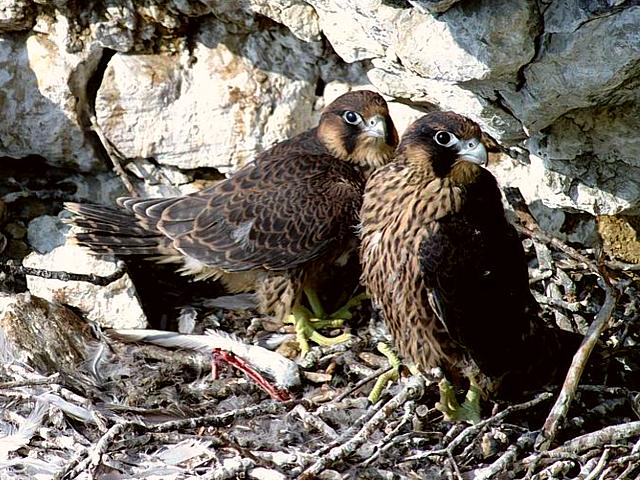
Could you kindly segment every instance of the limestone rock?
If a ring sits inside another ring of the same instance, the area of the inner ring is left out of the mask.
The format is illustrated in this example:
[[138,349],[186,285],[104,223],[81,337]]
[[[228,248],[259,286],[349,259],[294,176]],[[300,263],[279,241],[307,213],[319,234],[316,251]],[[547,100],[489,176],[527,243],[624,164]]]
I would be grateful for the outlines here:
[[24,0],[0,0],[0,31],[16,31],[30,29],[34,22],[34,12],[31,3]]
[[395,50],[403,65],[410,71],[424,78],[449,82],[463,82],[471,80],[500,79],[515,82],[518,69],[530,61],[535,53],[534,39],[539,30],[537,4],[531,0],[516,2],[509,0],[499,0],[491,2],[466,2],[455,6],[437,18],[430,14],[419,13],[414,10],[404,10],[397,19],[399,27]]
[[116,54],[110,61],[96,99],[96,111],[98,122],[108,137],[126,157],[154,157],[158,162],[183,168],[212,167],[225,171],[243,164],[256,154],[274,143],[311,127],[310,116],[315,98],[314,94],[317,72],[318,48],[291,37],[281,26],[254,33],[241,34],[231,33],[220,22],[204,21],[196,36],[192,56],[146,55],[133,56]]
[[[510,108],[531,132],[535,132],[547,127],[562,115],[574,109],[625,103],[639,98],[638,84],[640,57],[640,6],[633,6],[618,12],[580,24],[574,31],[543,34],[542,50],[537,59],[524,69],[524,86],[517,92],[502,92]],[[558,2],[564,4],[573,2]]]
[[446,11],[460,0],[408,0],[417,10],[426,11],[434,13],[442,13]]
[[306,0],[306,2],[313,6],[319,17],[320,28],[327,37],[336,53],[346,62],[351,63],[356,61],[385,56],[385,51],[393,42],[397,19],[402,10],[385,4],[379,0],[364,0],[356,2],[349,0]]
[[[76,307],[89,319],[105,327],[122,328],[146,328],[146,319],[130,277],[126,274],[104,287],[81,281],[64,281],[27,275],[27,287],[31,293],[48,300]],[[95,274],[101,276],[109,276],[117,270],[117,263],[113,258],[92,256],[86,249],[75,245],[65,244],[44,255],[32,253],[23,260],[23,266],[54,271],[63,271],[82,274]]]
[[65,46],[69,25],[66,18],[58,17],[51,23],[39,22],[39,32],[32,32],[26,37],[16,34],[5,34],[0,39],[0,113],[2,117],[0,128],[0,155],[18,158],[30,155],[41,155],[54,165],[74,166],[86,172],[97,165],[94,149],[85,136],[79,112],[79,102],[85,99],[86,85],[101,56],[101,49],[94,45],[78,53],[67,53]]
[[304,41],[316,41],[320,40],[320,28],[318,16],[313,8],[306,3],[300,0],[244,0],[239,2],[243,9],[250,12],[258,13],[288,27],[295,36]]
[[74,372],[87,357],[87,346],[92,342],[91,327],[72,311],[64,306],[27,293],[12,295],[0,293],[0,334],[3,338],[4,354],[10,353],[12,360],[30,365],[38,372],[50,374],[60,372],[68,374]]
[[49,215],[44,215],[34,219],[29,223],[28,228],[27,237],[30,245],[37,253],[46,253],[65,243],[65,235],[69,227],[63,223],[60,218]]
[[381,92],[393,98],[405,99],[420,106],[426,106],[428,110],[436,109],[451,110],[466,115],[478,122],[485,131],[500,140],[508,144],[523,139],[524,135],[520,122],[510,114],[485,98],[453,82],[448,82],[429,79],[413,74],[409,74],[395,63],[382,59],[374,59],[372,62],[373,68],[367,73],[371,83]]
[[639,103],[630,103],[625,105],[575,111],[565,115],[544,132],[533,135],[528,142],[532,163],[536,168],[537,176],[530,180],[537,190],[537,195],[550,207],[582,211],[597,215],[614,215],[622,212],[633,213],[638,211],[640,199],[640,140],[636,133],[640,127],[640,118],[637,114]]
[[128,0],[122,0],[118,6],[114,1],[104,9],[104,19],[99,20],[91,24],[92,35],[103,47],[122,52],[127,52],[134,48],[135,42],[134,31],[138,23],[137,14],[132,1]]
[[[145,178],[143,191],[163,195],[192,190],[189,169],[212,166],[229,173],[264,149],[317,123],[319,109],[337,92],[370,86],[387,96],[400,131],[423,111],[438,108],[457,111],[476,120],[487,132],[507,146],[522,145],[532,154],[523,169],[506,169],[501,182],[523,186],[528,200],[552,208],[603,215],[634,214],[640,212],[638,109],[640,102],[640,7],[637,2],[560,0],[481,0],[460,2],[456,0],[168,0],[89,2],[0,0],[0,112],[5,120],[0,127],[0,156],[40,155],[50,163],[90,171],[100,165],[92,143],[98,140],[86,130],[95,103],[97,120],[106,135]],[[101,196],[100,203],[108,203],[115,188],[94,188],[80,181],[78,199]],[[168,181],[152,179],[157,164]]]

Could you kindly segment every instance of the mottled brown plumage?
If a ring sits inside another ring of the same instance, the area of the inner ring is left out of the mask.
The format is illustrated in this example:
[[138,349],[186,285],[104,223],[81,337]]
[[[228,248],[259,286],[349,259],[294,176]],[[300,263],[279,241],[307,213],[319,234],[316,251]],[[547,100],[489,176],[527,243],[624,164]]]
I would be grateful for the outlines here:
[[386,163],[399,141],[384,98],[370,91],[355,91],[341,96],[324,109],[318,127],[269,148],[229,178],[203,191],[179,197],[159,199],[122,198],[118,200],[119,208],[81,204],[66,204],[73,215],[72,223],[81,228],[74,235],[78,243],[100,253],[160,255],[162,260],[182,263],[182,271],[200,278],[221,277],[232,290],[242,290],[258,286],[262,311],[273,312],[282,320],[300,300],[302,289],[311,286],[319,266],[336,260],[356,244],[355,229],[366,176],[369,170]]
[[373,174],[367,182],[361,215],[362,225],[361,259],[364,283],[382,312],[399,352],[422,369],[442,367],[449,378],[457,383],[466,376],[486,392],[510,397],[557,379],[556,373],[564,373],[581,339],[578,335],[545,328],[537,317],[538,309],[529,289],[526,259],[516,232],[505,218],[500,191],[493,175],[480,165],[486,163],[486,151],[481,142],[483,135],[477,123],[451,112],[433,112],[421,118],[409,127],[400,144],[395,160]]

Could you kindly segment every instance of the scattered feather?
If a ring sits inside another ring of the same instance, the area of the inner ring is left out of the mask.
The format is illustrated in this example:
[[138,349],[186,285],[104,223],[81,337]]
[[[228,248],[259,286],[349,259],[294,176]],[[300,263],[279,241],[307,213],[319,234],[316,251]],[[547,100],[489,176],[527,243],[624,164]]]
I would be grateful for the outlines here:
[[29,444],[34,435],[42,425],[45,417],[48,411],[48,404],[46,400],[39,400],[36,404],[29,416],[25,418],[21,425],[15,430],[4,437],[0,437],[0,460],[6,460],[10,452],[13,452]]
[[256,345],[247,344],[234,335],[214,330],[206,330],[206,335],[186,335],[167,331],[140,329],[115,329],[108,332],[112,337],[127,342],[144,342],[167,347],[179,348],[197,351],[209,356],[214,348],[230,352],[249,363],[261,372],[272,377],[278,387],[288,389],[300,385],[301,380],[298,365],[294,362],[277,353]]

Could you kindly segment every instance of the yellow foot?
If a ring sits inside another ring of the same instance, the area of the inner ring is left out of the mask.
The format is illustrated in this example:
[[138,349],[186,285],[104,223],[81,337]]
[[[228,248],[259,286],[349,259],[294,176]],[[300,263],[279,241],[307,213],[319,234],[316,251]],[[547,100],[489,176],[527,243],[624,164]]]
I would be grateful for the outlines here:
[[352,319],[353,315],[350,310],[355,307],[359,307],[363,301],[370,297],[364,292],[360,294],[355,296],[350,299],[340,308],[331,314],[330,313],[329,318],[336,319],[340,319],[347,320]]
[[297,340],[300,346],[302,358],[310,351],[309,340],[321,345],[328,346],[344,342],[350,339],[351,335],[346,332],[335,337],[327,337],[319,333],[316,329],[325,328],[340,328],[344,323],[342,319],[317,319],[311,318],[312,314],[306,307],[298,306],[293,308],[292,314],[283,322],[294,325]]
[[459,404],[452,386],[446,379],[442,379],[439,383],[440,397],[440,401],[435,404],[436,408],[444,414],[444,419],[448,421],[464,421],[473,424],[477,423],[481,420],[480,413],[480,393],[478,387],[472,384],[466,394],[465,399],[462,405]]
[[373,404],[377,403],[383,391],[387,386],[389,382],[394,382],[398,380],[400,370],[401,362],[396,354],[388,344],[381,342],[377,345],[378,351],[384,355],[388,359],[391,369],[380,375],[375,384],[368,397],[368,400]]

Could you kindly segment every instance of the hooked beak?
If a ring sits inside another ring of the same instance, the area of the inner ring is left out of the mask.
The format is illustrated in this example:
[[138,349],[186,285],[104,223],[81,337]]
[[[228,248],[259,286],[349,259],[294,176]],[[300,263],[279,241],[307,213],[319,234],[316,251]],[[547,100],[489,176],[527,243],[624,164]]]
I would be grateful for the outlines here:
[[458,159],[463,160],[483,166],[486,165],[488,160],[486,148],[479,139],[473,138],[474,139],[460,140],[458,144]]
[[376,115],[365,120],[364,125],[364,131],[367,136],[377,138],[386,138],[387,131],[385,118],[381,115]]

